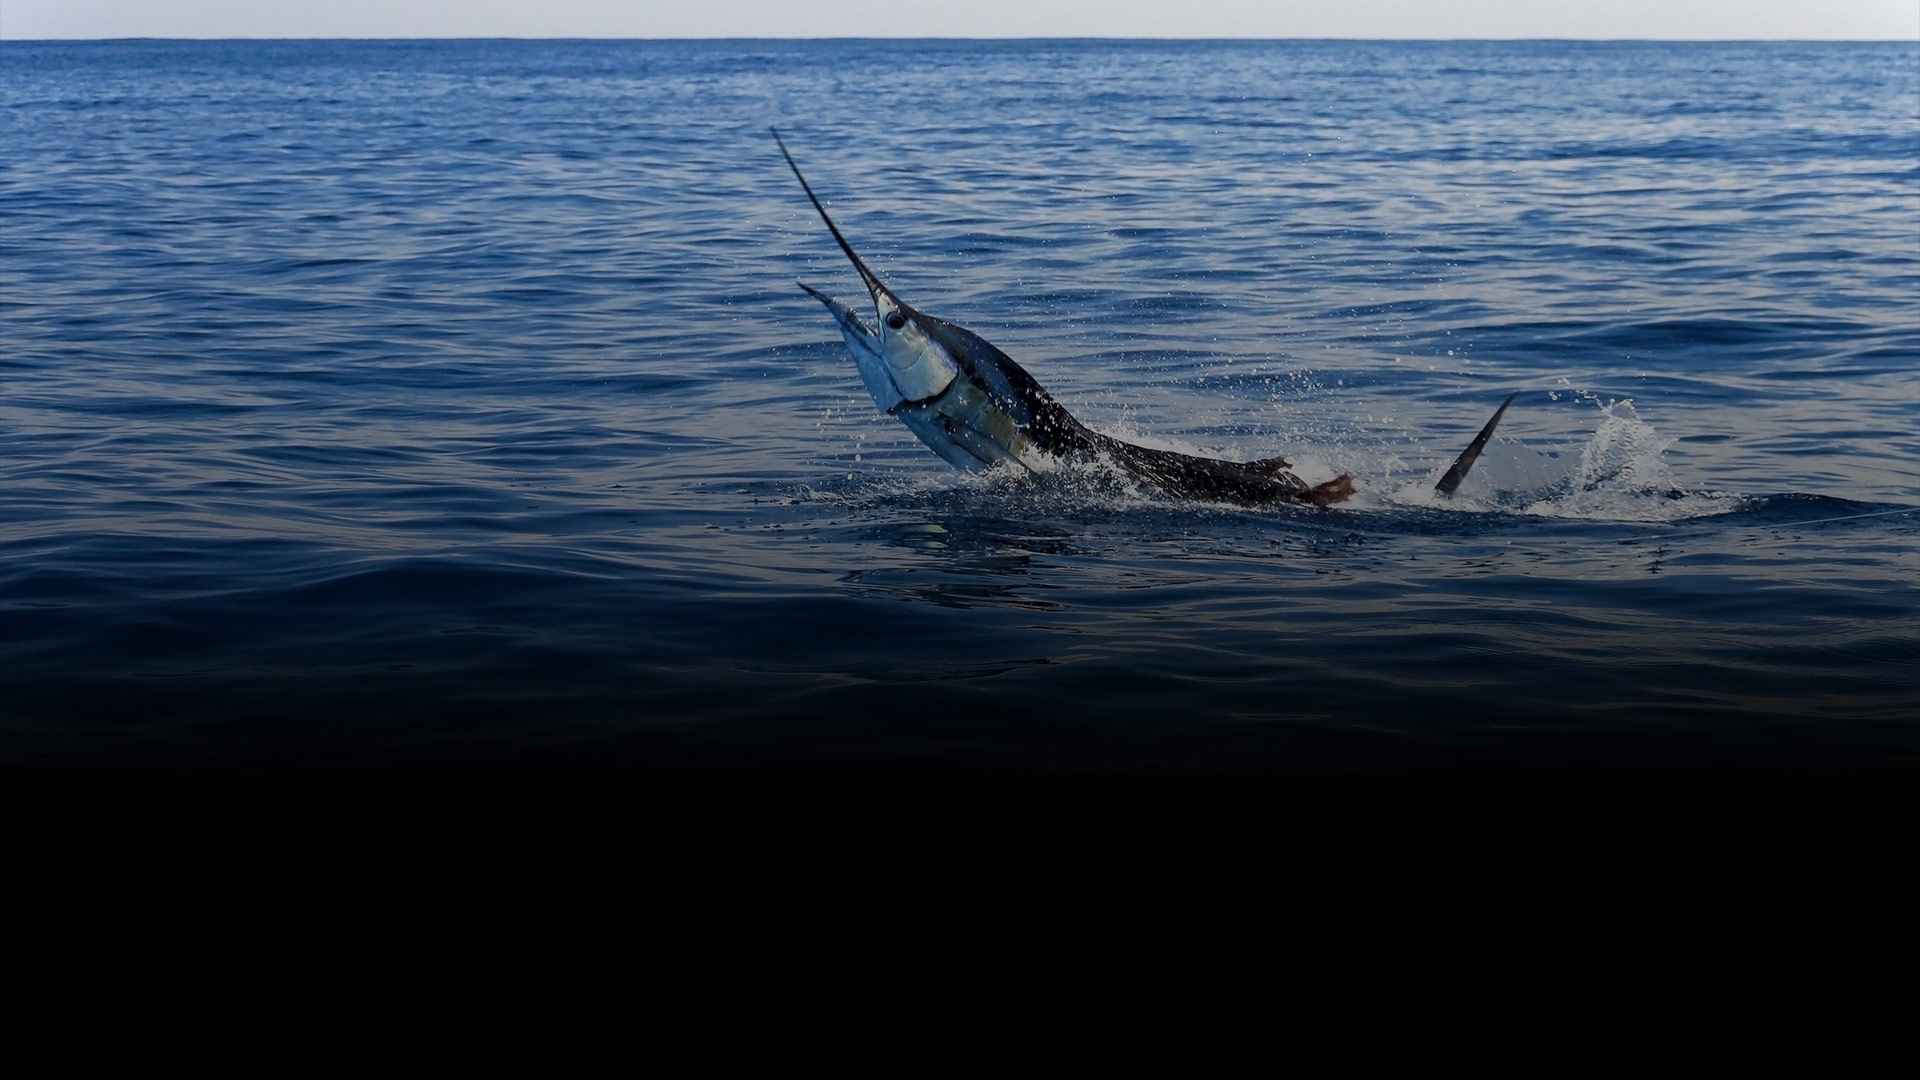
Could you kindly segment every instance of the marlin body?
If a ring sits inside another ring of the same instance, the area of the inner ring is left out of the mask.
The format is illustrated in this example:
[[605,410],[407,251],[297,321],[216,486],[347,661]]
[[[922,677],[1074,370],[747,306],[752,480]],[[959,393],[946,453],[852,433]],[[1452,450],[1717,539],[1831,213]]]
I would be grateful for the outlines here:
[[[1240,463],[1139,446],[1097,432],[1080,423],[1013,359],[970,329],[921,312],[904,302],[866,266],[822,206],[776,131],[773,136],[805,193],[870,292],[878,325],[870,326],[844,304],[801,282],[801,287],[831,311],[866,388],[879,408],[902,421],[922,442],[950,464],[969,472],[1002,467],[1042,474],[1070,461],[1105,461],[1139,483],[1172,496],[1253,505],[1304,503],[1324,506],[1345,500],[1354,490],[1350,474],[1311,486],[1292,472],[1290,463],[1279,457]],[[1499,420],[1498,414],[1446,478],[1456,487]]]
[[1312,488],[1290,471],[1290,463],[1278,457],[1247,463],[1210,459],[1131,444],[1085,427],[1045,391],[1030,374],[995,346],[966,328],[896,306],[896,341],[909,327],[925,337],[923,347],[908,355],[916,362],[900,366],[889,362],[887,335],[869,327],[843,303],[802,283],[802,287],[831,310],[863,380],[877,406],[902,421],[928,448],[959,469],[977,471],[1003,465],[1028,473],[1049,472],[1065,460],[1103,459],[1137,481],[1176,496],[1250,504],[1296,501],[1326,504],[1346,498],[1353,491],[1349,476]]

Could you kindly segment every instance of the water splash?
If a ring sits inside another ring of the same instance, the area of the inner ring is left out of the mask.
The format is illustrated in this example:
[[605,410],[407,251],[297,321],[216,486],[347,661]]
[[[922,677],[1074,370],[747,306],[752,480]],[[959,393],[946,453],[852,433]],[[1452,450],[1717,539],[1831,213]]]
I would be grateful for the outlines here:
[[[1360,489],[1343,510],[1426,510],[1468,514],[1498,513],[1598,521],[1666,522],[1739,510],[1746,500],[1730,493],[1682,488],[1664,456],[1675,441],[1642,418],[1630,399],[1603,400],[1588,392],[1570,389],[1558,394],[1592,406],[1599,420],[1585,440],[1556,445],[1497,436],[1460,492],[1450,498],[1433,491],[1455,448],[1438,457],[1416,440],[1379,432],[1370,440],[1347,427],[1294,425],[1284,438],[1271,430],[1258,438],[1261,444],[1286,445],[1296,473],[1312,483],[1351,471]],[[1026,478],[1000,469],[975,475],[942,470],[860,468],[858,445],[853,456],[860,475],[846,474],[847,484],[833,495],[814,491],[812,497],[924,498],[943,490],[1020,501],[1066,502],[1088,510],[1163,509],[1177,504],[1199,509],[1203,503],[1167,497],[1141,487],[1130,477],[1101,460],[1066,462],[1043,478]],[[1125,416],[1100,425],[1108,434],[1140,444],[1194,455],[1235,459],[1241,450],[1142,429]]]
[[1333,460],[1356,474],[1361,488],[1348,509],[1429,510],[1465,514],[1499,513],[1599,521],[1663,522],[1737,511],[1747,499],[1725,492],[1685,488],[1675,476],[1665,454],[1677,442],[1640,416],[1631,399],[1603,399],[1588,391],[1567,387],[1548,395],[1552,401],[1570,400],[1591,406],[1599,419],[1590,434],[1563,442],[1524,441],[1503,432],[1492,441],[1466,485],[1451,499],[1433,490],[1459,447],[1435,447],[1410,432],[1399,439],[1382,432],[1372,440],[1336,439],[1336,446],[1304,446],[1291,457],[1308,470],[1330,468]]
[[1743,498],[1725,492],[1686,489],[1677,483],[1665,455],[1675,441],[1640,417],[1630,399],[1597,403],[1601,421],[1576,455],[1568,455],[1571,471],[1525,504],[1521,511],[1538,516],[1621,521],[1673,521],[1735,510]]

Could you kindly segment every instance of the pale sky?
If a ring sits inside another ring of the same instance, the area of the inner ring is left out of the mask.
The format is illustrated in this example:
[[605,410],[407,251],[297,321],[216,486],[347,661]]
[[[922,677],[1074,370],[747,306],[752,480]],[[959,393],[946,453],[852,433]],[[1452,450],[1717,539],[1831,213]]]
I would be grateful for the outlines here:
[[0,0],[0,39],[142,37],[926,37],[1078,36],[1437,38],[1920,39],[1920,0],[297,0]]

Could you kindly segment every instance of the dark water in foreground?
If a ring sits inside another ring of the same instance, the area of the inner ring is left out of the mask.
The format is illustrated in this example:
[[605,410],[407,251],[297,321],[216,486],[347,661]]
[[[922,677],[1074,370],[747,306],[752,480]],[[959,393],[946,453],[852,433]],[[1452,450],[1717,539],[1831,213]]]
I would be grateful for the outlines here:
[[[1912,762],[1920,748],[1920,463],[1920,47],[1905,44],[481,43],[0,44],[0,759],[12,762],[856,764],[1273,768],[1476,762],[1813,765]],[[860,289],[779,164],[764,127],[777,122],[857,245],[907,299],[994,339],[1090,424],[1147,441],[1245,458],[1286,452],[1312,480],[1352,469],[1364,492],[1350,510],[1256,512],[1154,501],[1085,475],[1039,485],[957,476],[869,405],[823,313],[791,284],[799,276],[851,300]],[[1504,393],[1528,390],[1457,503],[1436,506],[1425,489]]]

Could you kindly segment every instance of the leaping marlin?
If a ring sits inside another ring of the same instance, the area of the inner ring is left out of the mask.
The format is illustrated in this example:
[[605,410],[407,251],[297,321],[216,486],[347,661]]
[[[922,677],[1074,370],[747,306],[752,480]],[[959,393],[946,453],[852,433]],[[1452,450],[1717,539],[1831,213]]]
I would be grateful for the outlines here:
[[[1242,463],[1194,456],[1135,445],[1089,429],[1050,396],[1029,373],[998,348],[970,330],[919,311],[904,302],[870,270],[841,233],[798,168],[776,130],[775,141],[816,211],[861,277],[873,301],[878,328],[870,328],[845,305],[802,282],[799,286],[826,306],[838,324],[861,377],[877,407],[901,420],[923,443],[952,465],[971,472],[1005,464],[1025,472],[1044,472],[1063,460],[1102,459],[1150,487],[1172,496],[1253,505],[1292,502],[1324,506],[1348,499],[1354,490],[1350,473],[1317,485],[1307,485],[1280,456]],[[1505,410],[1505,404],[1443,479],[1438,490],[1449,495],[1465,476]]]

